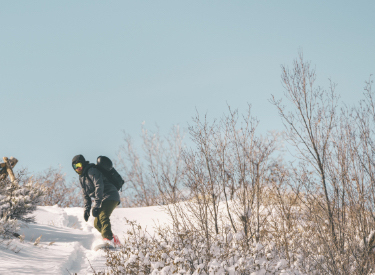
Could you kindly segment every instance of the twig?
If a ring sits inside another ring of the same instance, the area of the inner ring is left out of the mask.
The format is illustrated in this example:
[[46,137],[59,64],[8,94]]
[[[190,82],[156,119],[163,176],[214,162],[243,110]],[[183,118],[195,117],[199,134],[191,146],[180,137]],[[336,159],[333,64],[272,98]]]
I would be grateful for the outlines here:
[[91,263],[87,257],[86,258],[87,260],[94,274],[94,275],[98,275],[91,264]]

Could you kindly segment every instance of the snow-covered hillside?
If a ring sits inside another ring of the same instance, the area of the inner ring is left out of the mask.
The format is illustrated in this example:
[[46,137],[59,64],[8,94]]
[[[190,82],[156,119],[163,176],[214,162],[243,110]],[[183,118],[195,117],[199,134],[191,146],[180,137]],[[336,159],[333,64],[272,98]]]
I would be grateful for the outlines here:
[[[36,217],[36,223],[30,224],[23,224],[19,232],[24,241],[15,239],[11,242],[7,241],[0,243],[0,274],[72,274],[76,273],[80,274],[92,274],[92,266],[96,272],[101,271],[105,269],[105,251],[92,251],[92,245],[102,238],[93,225],[94,218],[90,216],[89,221],[85,222],[83,218],[83,208],[60,208],[56,206],[45,206],[43,207],[38,207],[34,214]],[[158,207],[146,207],[142,208],[116,208],[111,216],[112,230],[123,241],[128,228],[125,224],[124,219],[135,220],[152,235],[154,224],[164,224],[169,222],[166,214]],[[34,244],[41,235],[39,243],[35,245]]]

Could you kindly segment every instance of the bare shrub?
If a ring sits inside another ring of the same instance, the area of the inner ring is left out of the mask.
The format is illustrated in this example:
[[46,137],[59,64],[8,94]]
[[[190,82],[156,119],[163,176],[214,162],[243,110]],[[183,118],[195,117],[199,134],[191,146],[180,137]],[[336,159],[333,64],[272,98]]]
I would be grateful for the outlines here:
[[57,169],[55,168],[50,168],[45,171],[41,174],[32,177],[33,180],[37,182],[41,185],[45,187],[45,194],[43,199],[40,204],[42,206],[48,206],[57,205],[60,207],[83,207],[83,199],[81,193],[81,188],[78,182],[73,181],[69,184],[67,184],[66,179],[66,175],[61,172],[61,167]]
[[214,236],[224,231],[224,225],[230,224],[235,233],[242,234],[247,241],[254,240],[261,241],[261,232],[267,221],[267,217],[270,213],[269,208],[265,207],[267,202],[265,195],[268,183],[267,178],[275,163],[271,156],[275,151],[277,145],[275,136],[262,137],[255,134],[258,123],[251,115],[251,106],[245,116],[240,116],[237,110],[233,111],[229,108],[229,114],[224,116],[218,121],[208,122],[205,116],[203,120],[197,115],[194,119],[194,124],[189,127],[189,134],[196,147],[183,150],[184,171],[180,195],[182,203],[170,204],[163,206],[172,218],[174,227],[181,230],[201,232],[207,243],[211,242]]
[[[369,161],[364,165],[363,157],[369,150],[369,140],[365,138],[369,130],[367,122],[369,117],[364,117],[364,113],[360,111],[354,112],[343,108],[340,114],[338,107],[338,96],[335,90],[335,85],[331,83],[330,87],[327,91],[315,86],[316,74],[300,53],[299,59],[295,61],[291,70],[283,66],[282,80],[285,88],[285,97],[291,105],[291,112],[279,101],[272,98],[272,102],[278,109],[286,130],[287,139],[297,152],[296,156],[300,161],[293,169],[292,181],[290,185],[295,191],[299,199],[305,205],[304,219],[308,221],[303,223],[304,229],[308,223],[311,230],[311,241],[305,246],[301,247],[305,255],[310,256],[310,261],[314,261],[321,274],[368,274],[373,267],[369,257],[368,237],[374,226],[374,219],[369,215],[373,204],[373,181],[366,177],[366,170],[373,165]],[[371,108],[371,93],[367,93],[367,101],[362,103],[362,110]]]
[[152,133],[143,127],[141,136],[142,140],[142,151],[140,154],[136,149],[133,141],[130,136],[126,135],[124,139],[125,145],[121,147],[119,154],[119,160],[118,164],[119,170],[123,172],[125,182],[122,194],[122,206],[129,207],[151,206],[153,205],[173,203],[179,200],[179,196],[178,189],[183,172],[182,153],[184,146],[183,141],[183,137],[178,126],[174,126],[168,137],[162,138],[158,132]]

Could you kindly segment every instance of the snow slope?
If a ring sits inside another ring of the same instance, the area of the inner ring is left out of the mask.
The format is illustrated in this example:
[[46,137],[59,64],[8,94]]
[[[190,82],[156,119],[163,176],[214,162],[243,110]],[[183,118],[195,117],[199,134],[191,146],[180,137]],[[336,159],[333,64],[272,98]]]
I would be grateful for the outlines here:
[[[63,274],[67,275],[76,273],[80,274],[93,274],[91,265],[96,272],[105,270],[105,255],[104,251],[92,251],[93,244],[101,239],[99,232],[94,228],[93,223],[94,219],[91,215],[87,223],[83,218],[83,208],[60,208],[56,206],[45,206],[43,207],[38,207],[34,214],[36,218],[36,223],[30,224],[22,224],[21,228],[19,232],[24,239],[23,242],[16,239],[11,242],[7,241],[0,243],[0,274]],[[162,224],[169,223],[168,216],[158,207],[145,207],[141,208],[116,208],[111,216],[112,231],[119,237],[122,243],[128,228],[125,224],[124,219],[135,220],[152,235],[155,224]],[[36,245],[33,244],[41,235],[40,242]]]

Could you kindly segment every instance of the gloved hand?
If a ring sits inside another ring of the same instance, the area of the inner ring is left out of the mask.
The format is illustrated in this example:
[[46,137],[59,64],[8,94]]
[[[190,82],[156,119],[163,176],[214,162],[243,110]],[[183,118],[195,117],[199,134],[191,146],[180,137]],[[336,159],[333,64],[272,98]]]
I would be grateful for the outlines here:
[[84,213],[84,220],[87,222],[90,215],[90,210],[85,210]]
[[94,208],[93,207],[92,212],[93,217],[98,217],[99,213],[99,209],[101,208]]

